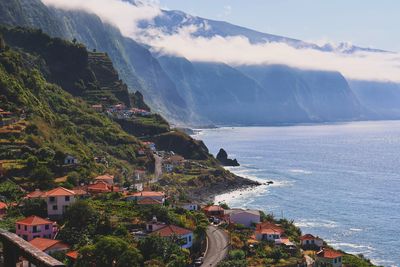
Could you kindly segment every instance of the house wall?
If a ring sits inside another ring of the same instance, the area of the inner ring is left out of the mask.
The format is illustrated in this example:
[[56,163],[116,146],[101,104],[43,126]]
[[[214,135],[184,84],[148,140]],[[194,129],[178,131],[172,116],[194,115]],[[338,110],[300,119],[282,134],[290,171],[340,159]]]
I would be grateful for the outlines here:
[[186,239],[186,244],[185,244],[180,247],[184,248],[188,248],[192,247],[193,243],[193,233],[189,233],[191,234],[188,234],[180,237],[183,239]]
[[[342,257],[339,257],[335,259],[329,259],[321,258],[317,257],[316,262],[316,267],[323,267],[327,266],[338,267],[342,267]],[[335,261],[336,259],[336,263]]]
[[243,212],[239,212],[241,213],[232,213],[229,215],[230,221],[231,223],[240,224],[244,225],[245,227],[249,227],[254,223],[260,223],[260,218],[259,214],[258,216],[254,214]]
[[[16,224],[16,234],[22,238],[26,237],[26,241],[30,241],[35,238],[37,237],[46,238],[50,238],[50,239],[54,238],[55,232],[56,232],[54,228],[53,229],[53,224],[49,224],[37,225],[37,231],[35,234],[33,230],[34,228],[35,227],[20,224]],[[44,226],[48,225],[49,229],[46,230]],[[26,226],[26,231],[25,229]]]
[[196,204],[185,204],[181,206],[182,208],[190,211],[194,211],[198,210],[198,205]]
[[[69,196],[69,200],[68,202],[65,198],[65,196],[57,196],[56,198],[55,196],[55,201],[50,201],[50,197],[47,197],[47,206],[48,216],[50,217],[54,217],[61,216],[64,214],[66,207],[70,205],[76,201],[75,196]],[[57,205],[57,209],[52,208]]]
[[281,238],[282,237],[278,234],[264,234],[256,233],[256,239],[260,241],[263,240],[271,241],[280,240]]

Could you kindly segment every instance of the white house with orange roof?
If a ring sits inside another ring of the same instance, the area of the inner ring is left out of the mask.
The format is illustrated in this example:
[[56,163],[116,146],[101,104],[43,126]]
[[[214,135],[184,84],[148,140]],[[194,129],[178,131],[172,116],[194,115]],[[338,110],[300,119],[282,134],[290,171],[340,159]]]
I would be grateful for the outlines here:
[[70,205],[76,201],[76,196],[75,192],[62,187],[59,187],[54,189],[47,192],[46,193],[47,208],[48,216],[52,218],[57,218],[62,217],[69,205]]
[[281,243],[282,235],[284,234],[284,230],[279,226],[273,223],[269,222],[263,222],[256,225],[255,236],[257,240],[262,241],[260,240],[267,241],[271,241],[277,243]]
[[240,224],[245,226],[246,227],[250,227],[254,224],[256,224],[260,223],[260,212],[257,210],[236,209],[228,209],[230,210],[225,210],[224,213],[228,222],[234,224]]
[[114,175],[106,174],[102,175],[101,175],[94,178],[95,181],[97,182],[102,181],[100,182],[104,182],[112,186],[114,183],[114,177],[115,179]]
[[323,248],[323,249],[319,251],[316,255],[316,259],[315,264],[316,267],[323,267],[327,266],[334,267],[342,267],[342,258],[343,254],[341,252],[328,248]]
[[140,191],[142,192],[137,192],[127,195],[125,199],[128,201],[137,201],[139,204],[142,200],[142,202],[146,199],[148,200],[146,201],[152,200],[154,203],[157,202],[160,204],[164,204],[166,196],[164,192],[150,191]]
[[27,241],[30,241],[38,237],[43,238],[48,238],[53,239],[56,234],[58,229],[56,223],[52,221],[36,216],[32,216],[25,218],[16,222],[16,234],[20,237]]
[[176,237],[178,239],[179,245],[183,248],[188,248],[192,247],[193,243],[193,233],[191,230],[180,227],[173,225],[165,225],[163,226],[159,224],[156,226],[161,226],[154,229],[151,234],[166,238],[172,238]]

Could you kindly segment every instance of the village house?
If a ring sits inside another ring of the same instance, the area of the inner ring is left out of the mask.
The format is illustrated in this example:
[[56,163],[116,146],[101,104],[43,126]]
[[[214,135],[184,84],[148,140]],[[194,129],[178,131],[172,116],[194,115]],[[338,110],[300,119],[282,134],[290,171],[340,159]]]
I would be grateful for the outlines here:
[[146,171],[144,170],[138,169],[134,171],[134,176],[136,180],[144,180],[146,177]]
[[48,215],[51,218],[57,218],[62,217],[69,205],[70,205],[75,202],[76,199],[76,195],[74,191],[66,189],[62,187],[58,187],[58,188],[46,192],[47,209]]
[[102,104],[96,104],[92,105],[92,108],[97,112],[102,112],[103,111],[103,107]]
[[256,225],[255,236],[257,241],[269,241],[274,242],[278,244],[281,243],[282,235],[284,234],[284,230],[279,226],[273,223],[269,222],[263,222]]
[[342,267],[342,258],[343,254],[339,252],[332,249],[326,248],[321,249],[316,255],[316,259],[315,264],[316,267],[328,267],[326,266],[333,267]]
[[164,192],[146,191],[140,191],[142,192],[131,193],[124,198],[128,201],[137,201],[138,204],[145,205],[156,204],[163,205],[166,197]]
[[70,247],[66,244],[59,240],[50,239],[44,238],[36,238],[32,240],[29,243],[35,247],[48,254],[61,251],[66,251],[70,249]]
[[322,239],[318,237],[314,237],[314,236],[310,234],[307,234],[300,237],[300,243],[303,248],[308,249],[320,249],[322,246],[323,248],[324,243]]
[[114,175],[106,174],[102,175],[101,175],[94,178],[95,181],[97,182],[102,181],[100,182],[104,182],[111,186],[112,185],[114,184],[114,177],[115,179]]
[[143,145],[147,148],[154,152],[156,151],[156,147],[155,143],[151,142],[143,142]]
[[179,203],[177,206],[189,211],[195,211],[199,210],[199,205],[195,203]]
[[39,189],[35,189],[35,191],[29,193],[24,197],[27,199],[46,198],[46,192],[44,192]]
[[87,188],[88,193],[93,194],[97,194],[115,192],[120,192],[119,187],[112,185],[109,184],[101,180],[100,180],[92,184],[88,185]]
[[209,206],[206,206],[203,210],[207,217],[217,217],[221,218],[224,217],[224,209],[221,207],[217,205],[213,205]]
[[157,218],[154,217],[152,221],[146,224],[146,231],[151,233],[153,235],[157,235],[161,237],[167,238],[171,238],[175,237],[178,238],[179,245],[183,248],[188,248],[192,247],[193,243],[193,232],[190,230],[180,227],[173,225],[169,225],[157,221]]
[[25,240],[30,241],[38,237],[42,238],[46,238],[53,239],[56,234],[58,230],[56,223],[52,221],[44,219],[40,217],[36,216],[31,216],[26,218],[25,218],[16,222],[16,234]]
[[78,159],[73,156],[69,155],[67,155],[64,160],[64,164],[67,165],[74,165],[79,163]]
[[225,210],[224,212],[226,219],[227,222],[234,224],[240,224],[245,226],[246,227],[251,227],[252,225],[260,223],[260,212],[257,210],[253,210],[235,209],[231,209],[229,210]]

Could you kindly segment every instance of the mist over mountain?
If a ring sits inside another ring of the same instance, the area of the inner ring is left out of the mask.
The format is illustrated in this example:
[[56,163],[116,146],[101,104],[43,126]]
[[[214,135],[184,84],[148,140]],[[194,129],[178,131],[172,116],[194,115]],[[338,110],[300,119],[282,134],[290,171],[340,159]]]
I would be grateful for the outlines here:
[[[142,37],[137,40],[124,36],[120,29],[94,14],[79,10],[69,10],[46,6],[39,0],[16,0],[8,1],[0,0],[0,24],[28,26],[38,28],[51,35],[81,42],[91,49],[107,52],[120,74],[121,78],[128,86],[130,90],[142,92],[147,103],[156,111],[161,113],[174,123],[192,125],[213,124],[239,124],[243,125],[343,121],[370,119],[400,118],[400,101],[393,100],[399,97],[399,86],[395,83],[359,81],[353,79],[349,82],[339,71],[309,70],[277,64],[239,64],[231,65],[217,62],[190,60],[182,56],[164,53],[144,43]],[[290,38],[263,33],[248,29],[225,22],[203,19],[178,11],[163,11],[161,15],[156,16],[153,20],[142,20],[137,26],[143,31],[152,31],[156,33],[175,34],[186,28],[191,27],[190,36],[208,38],[247,38],[251,44],[283,44],[298,50],[341,53],[347,61],[346,55],[355,53],[388,54],[381,50],[359,47],[344,43],[335,46],[329,44],[322,46]],[[241,56],[246,57],[246,51],[237,51]]]

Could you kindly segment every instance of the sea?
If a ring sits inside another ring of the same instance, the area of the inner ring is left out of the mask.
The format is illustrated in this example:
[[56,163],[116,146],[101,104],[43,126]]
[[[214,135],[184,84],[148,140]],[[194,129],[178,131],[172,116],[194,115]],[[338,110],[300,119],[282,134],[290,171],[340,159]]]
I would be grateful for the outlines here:
[[400,266],[400,121],[381,121],[377,122],[356,122],[348,123],[267,127],[225,127],[213,129],[202,129],[193,137],[203,140],[212,154],[216,155],[220,148],[225,148],[230,158],[237,158],[241,166],[228,168],[235,174],[262,182],[273,181],[273,185],[264,185],[254,189],[231,192],[216,197],[216,202],[224,202],[232,207],[258,209],[273,214],[277,218],[283,217],[294,221],[301,229],[303,233],[310,233],[322,238],[335,248],[354,254],[362,254],[377,264],[384,266]]

